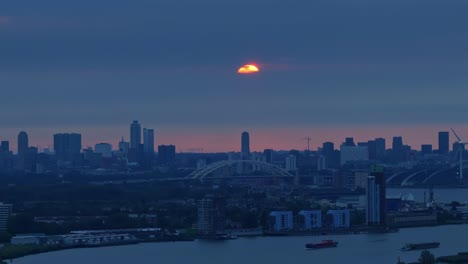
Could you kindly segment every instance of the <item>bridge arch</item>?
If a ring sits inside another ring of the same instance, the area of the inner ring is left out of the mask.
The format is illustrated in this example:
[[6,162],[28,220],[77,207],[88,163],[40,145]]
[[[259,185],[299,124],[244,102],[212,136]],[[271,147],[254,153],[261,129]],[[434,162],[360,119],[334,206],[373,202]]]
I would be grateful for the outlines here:
[[280,167],[267,162],[251,160],[224,160],[209,164],[207,167],[200,169],[194,171],[189,175],[185,178],[192,179],[198,179],[202,180],[210,174],[221,168],[228,167],[239,164],[247,164],[257,166],[261,168],[275,176],[282,177],[289,177],[293,178],[294,177],[291,173],[284,169]]

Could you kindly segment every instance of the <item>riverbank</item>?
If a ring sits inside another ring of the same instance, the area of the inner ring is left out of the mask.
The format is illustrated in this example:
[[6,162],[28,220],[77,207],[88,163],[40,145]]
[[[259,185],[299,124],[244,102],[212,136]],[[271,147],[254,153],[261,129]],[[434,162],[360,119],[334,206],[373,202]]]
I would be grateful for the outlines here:
[[66,250],[73,249],[86,248],[90,248],[122,246],[130,245],[135,244],[150,243],[173,242],[191,242],[195,240],[194,238],[168,238],[166,239],[142,239],[123,241],[101,244],[74,245],[17,245],[7,244],[0,248],[0,259],[10,260],[27,256],[32,255],[50,252]]

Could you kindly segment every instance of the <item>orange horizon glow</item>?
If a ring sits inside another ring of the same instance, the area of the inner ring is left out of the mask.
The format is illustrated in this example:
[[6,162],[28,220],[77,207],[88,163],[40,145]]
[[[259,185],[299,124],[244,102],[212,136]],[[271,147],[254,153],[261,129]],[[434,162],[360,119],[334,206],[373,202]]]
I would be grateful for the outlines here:
[[258,67],[258,66],[251,64],[247,64],[239,68],[237,72],[240,74],[250,74],[255,73],[260,71]]

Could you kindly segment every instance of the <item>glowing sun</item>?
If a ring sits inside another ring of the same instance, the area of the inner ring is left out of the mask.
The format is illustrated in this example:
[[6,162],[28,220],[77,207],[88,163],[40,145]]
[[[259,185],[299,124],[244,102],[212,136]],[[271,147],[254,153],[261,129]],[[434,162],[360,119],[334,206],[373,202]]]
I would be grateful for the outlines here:
[[250,74],[254,73],[259,72],[259,68],[255,65],[249,64],[247,64],[239,68],[237,72],[240,74]]

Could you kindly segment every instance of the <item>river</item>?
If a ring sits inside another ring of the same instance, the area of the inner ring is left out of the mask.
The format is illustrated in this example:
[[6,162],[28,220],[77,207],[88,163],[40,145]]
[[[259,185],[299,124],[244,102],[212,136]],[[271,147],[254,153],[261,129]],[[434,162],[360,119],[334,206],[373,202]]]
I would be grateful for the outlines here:
[[[419,251],[403,252],[398,249],[408,242],[425,242],[438,241],[442,243],[439,248],[431,250],[436,256],[453,254],[462,251],[468,251],[468,225],[458,225],[456,226],[445,226],[401,229],[399,233],[350,235],[318,237],[272,237],[240,238],[236,240],[211,242],[202,241],[186,242],[150,243],[124,246],[67,250],[30,256],[14,260],[14,264],[105,264],[109,263],[116,264],[152,264],[156,263],[173,264],[189,263],[194,264],[207,264],[212,263],[221,264],[256,264],[263,263],[274,264],[297,263],[341,264],[346,263],[373,264],[394,264],[399,256],[405,261],[416,261],[419,255]],[[323,239],[334,239],[339,241],[339,247],[317,250],[306,250],[303,244],[313,241],[318,241]]]

